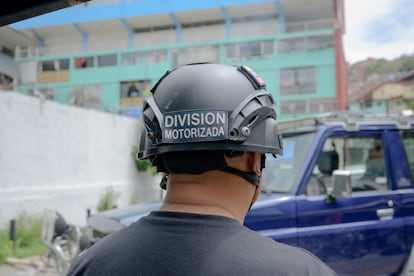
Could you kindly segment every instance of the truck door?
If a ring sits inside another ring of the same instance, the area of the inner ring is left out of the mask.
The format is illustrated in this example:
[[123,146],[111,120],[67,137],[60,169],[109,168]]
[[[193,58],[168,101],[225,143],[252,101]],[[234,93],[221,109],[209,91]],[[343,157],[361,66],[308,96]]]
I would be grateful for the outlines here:
[[[394,156],[395,156],[394,160],[402,159],[406,158],[407,162],[398,163],[398,167],[399,169],[396,174],[398,178],[396,182],[397,188],[399,189],[401,198],[402,206],[400,214],[405,220],[405,227],[406,241],[407,251],[411,250],[414,239],[414,129],[409,130],[401,130],[399,134],[402,139],[403,148],[403,152],[397,150],[396,148],[393,152]],[[393,137],[389,138],[393,140]]]
[[[384,131],[367,131],[352,135],[345,132],[332,134],[321,145],[310,168],[308,176],[304,178],[303,187],[297,199],[297,207],[298,245],[309,250],[318,256],[341,275],[375,275],[396,272],[405,258],[404,231],[404,221],[398,214],[401,203],[398,191],[393,190],[393,174],[390,170],[390,153],[387,147],[392,147],[393,142],[388,140]],[[331,202],[327,202],[327,193],[332,187],[332,173],[334,169],[350,170],[352,178],[352,195],[348,198],[337,198]]]

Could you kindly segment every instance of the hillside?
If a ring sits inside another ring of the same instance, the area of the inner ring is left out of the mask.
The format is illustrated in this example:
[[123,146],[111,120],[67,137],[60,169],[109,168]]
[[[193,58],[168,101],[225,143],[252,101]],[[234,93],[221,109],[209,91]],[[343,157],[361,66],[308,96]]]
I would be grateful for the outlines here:
[[371,58],[351,64],[348,68],[348,74],[349,88],[348,93],[351,98],[355,93],[359,93],[365,91],[381,82],[388,80],[393,80],[397,79],[402,75],[407,72],[414,69],[414,55],[404,55],[393,60],[379,59]]

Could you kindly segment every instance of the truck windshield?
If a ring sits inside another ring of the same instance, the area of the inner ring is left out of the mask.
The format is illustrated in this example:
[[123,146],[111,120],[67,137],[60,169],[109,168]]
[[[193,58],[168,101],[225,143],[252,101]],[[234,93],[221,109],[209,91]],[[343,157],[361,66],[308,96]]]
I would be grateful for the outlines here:
[[310,149],[316,135],[316,132],[308,132],[306,133],[299,133],[283,135],[283,156],[278,156],[275,159],[272,155],[268,155],[266,159],[266,166],[263,172],[263,192],[275,192],[286,193],[292,191],[295,184],[301,168],[303,167],[305,158],[309,153]]

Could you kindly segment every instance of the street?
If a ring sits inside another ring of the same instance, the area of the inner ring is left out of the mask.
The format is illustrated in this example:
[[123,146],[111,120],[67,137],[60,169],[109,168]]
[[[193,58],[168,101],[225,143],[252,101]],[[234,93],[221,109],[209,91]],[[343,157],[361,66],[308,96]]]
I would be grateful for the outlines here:
[[4,264],[5,265],[0,265],[0,276],[59,276],[58,272],[52,267],[48,267],[44,264],[39,256],[34,256],[28,258],[22,259],[12,258],[8,259],[8,263]]

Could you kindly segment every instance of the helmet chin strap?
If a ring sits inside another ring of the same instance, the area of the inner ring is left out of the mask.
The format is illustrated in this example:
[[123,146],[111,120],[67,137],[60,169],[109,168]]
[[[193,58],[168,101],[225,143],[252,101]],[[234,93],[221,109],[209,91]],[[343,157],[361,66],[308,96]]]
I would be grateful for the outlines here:
[[[242,171],[235,168],[229,167],[225,167],[218,170],[225,172],[233,174],[238,176],[250,183],[257,187],[259,186],[261,176],[256,175],[255,173],[247,172]],[[167,174],[162,177],[160,184],[160,187],[165,190],[166,188],[168,178],[168,174]]]
[[259,186],[261,176],[259,176],[254,173],[247,172],[241,171],[237,169],[230,167],[226,167],[219,170],[229,173],[234,174],[244,179],[255,186],[255,191],[251,200],[248,210],[249,212],[254,202],[254,198],[257,190]]
[[[255,191],[251,200],[248,210],[249,212],[254,202],[254,198],[257,190],[259,186],[261,176],[259,176],[253,173],[247,173],[231,167],[226,167],[219,170],[229,173],[234,174],[244,179],[255,186]],[[162,178],[160,183],[160,187],[164,190],[166,190],[167,183],[168,179],[168,174],[165,174]]]
[[235,168],[231,167],[225,167],[218,170],[222,171],[236,175],[244,179],[250,183],[256,186],[258,186],[260,181],[260,176],[256,175],[255,173],[249,172],[245,172]]
[[259,186],[256,186],[255,189],[255,193],[254,191],[253,197],[249,206],[248,210],[249,212],[251,208],[254,203],[254,198],[256,194],[256,192]]
[[[254,198],[256,194],[256,192],[259,186],[261,178],[261,174],[260,176],[255,174],[256,173],[242,171],[235,168],[230,167],[226,167],[219,170],[229,173],[234,174],[244,179],[255,186],[255,191],[251,200],[248,210],[249,212],[254,202]],[[265,168],[266,154],[262,153],[261,156],[260,172],[261,171]],[[228,152],[227,155],[229,156]]]
[[[258,187],[260,182],[261,176],[256,174],[252,172],[247,172],[231,167],[225,166],[227,167],[221,168],[219,170],[236,175],[244,179],[250,183]],[[264,167],[265,169],[265,164],[266,156],[263,152],[261,155],[260,171],[261,173]],[[227,157],[232,157],[239,156],[243,154],[243,152],[226,152]]]
[[[238,176],[257,187],[258,187],[260,182],[261,176],[253,172],[247,172],[231,167],[227,166],[222,152],[209,152],[203,154],[210,154],[212,158],[206,158],[207,161],[202,163],[206,167],[194,169],[190,164],[195,164],[197,160],[193,158],[198,158],[198,156],[194,155],[187,156],[187,162],[182,162],[182,160],[174,160],[174,162],[166,162],[168,163],[167,167],[161,160],[153,161],[157,165],[158,171],[165,172],[167,174],[163,176],[160,183],[160,187],[165,190],[166,188],[168,176],[168,173],[188,173],[198,174],[206,171],[215,169]],[[228,151],[224,153],[231,158],[243,155],[245,153],[242,151]],[[263,153],[261,157],[260,171],[262,171],[265,166],[266,155]],[[182,157],[186,154],[182,153],[181,152],[180,157],[175,157],[174,159]],[[164,159],[168,158],[168,156],[163,156]],[[183,164],[187,164],[188,165],[183,167]]]

